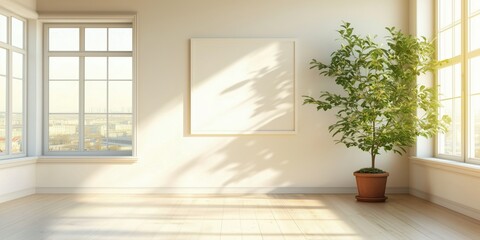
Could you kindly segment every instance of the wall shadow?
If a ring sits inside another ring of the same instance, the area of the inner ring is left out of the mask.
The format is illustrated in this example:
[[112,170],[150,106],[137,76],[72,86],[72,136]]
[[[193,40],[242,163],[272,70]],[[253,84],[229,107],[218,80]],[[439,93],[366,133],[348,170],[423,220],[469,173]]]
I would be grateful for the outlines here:
[[[233,186],[263,174],[272,175],[272,187],[287,187],[291,184],[287,179],[292,179],[287,170],[299,167],[294,165],[294,160],[298,152],[294,149],[279,149],[274,145],[283,144],[295,141],[295,135],[287,134],[273,134],[269,135],[255,134],[191,134],[191,124],[190,120],[191,114],[190,104],[191,98],[190,94],[185,94],[184,103],[184,137],[191,138],[214,138],[219,140],[227,139],[214,149],[205,151],[177,168],[170,176],[179,176],[191,174],[197,166],[209,161],[214,156],[224,156],[223,160],[208,169],[211,174],[225,172],[228,177],[214,187],[219,187],[218,193],[225,187]],[[255,106],[245,118],[250,119],[261,119],[255,128],[266,131],[275,131],[275,127],[283,124],[285,115],[292,115],[292,131],[295,127],[294,121],[296,106],[289,108],[285,106],[289,101],[296,105],[295,87],[286,72],[276,65],[258,69],[254,72],[250,72],[250,77],[234,83],[223,89],[219,94],[224,96],[228,96],[236,91],[248,89],[252,94],[244,101]],[[275,61],[279,66],[288,61],[296,61],[289,58],[292,54],[279,51],[275,57]],[[235,58],[231,62],[227,62],[219,69],[226,69],[231,65],[235,64]],[[243,106],[243,102],[231,107],[232,111]],[[191,91],[191,84],[189,80],[187,92]],[[276,94],[266,94],[276,90]],[[272,129],[264,128],[266,126],[272,126]],[[271,106],[278,106],[273,110]],[[168,185],[176,185],[172,182]]]

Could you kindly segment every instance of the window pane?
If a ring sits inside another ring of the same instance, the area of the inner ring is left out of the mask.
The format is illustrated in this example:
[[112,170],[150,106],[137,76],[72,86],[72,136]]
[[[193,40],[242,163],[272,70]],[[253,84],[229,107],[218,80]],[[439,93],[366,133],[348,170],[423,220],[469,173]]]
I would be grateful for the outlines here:
[[439,60],[442,60],[450,58],[453,56],[453,29],[449,29],[445,31],[440,33],[439,42]]
[[89,80],[94,79],[106,80],[107,78],[107,58],[105,57],[86,57],[85,60],[85,79]]
[[125,150],[132,150],[132,129],[133,123],[131,114],[122,114],[120,115],[109,115],[108,130],[108,150],[112,151]]
[[[439,137],[439,147],[438,151],[440,154],[444,154],[451,155],[453,152],[453,138],[452,125],[451,123],[448,127],[449,132],[439,134],[438,139]],[[441,102],[442,107],[440,109],[440,115],[445,115],[452,116],[452,105],[450,100],[446,100]]]
[[49,28],[49,51],[79,51],[79,28]]
[[453,18],[454,22],[460,21],[461,19],[461,1],[463,0],[454,0],[454,10],[453,8],[454,12],[454,16]]
[[109,79],[124,80],[128,80],[132,79],[132,58],[130,57],[109,57],[109,69],[108,71],[109,75]]
[[107,81],[85,81],[85,113],[107,113]]
[[470,23],[469,28],[470,29],[469,34],[469,50],[472,51],[480,48],[480,15],[477,15],[477,16],[470,19]]
[[24,70],[23,65],[24,65],[23,54],[17,53],[18,52],[13,52],[12,57],[12,74],[14,78],[17,78],[22,79]]
[[461,54],[461,27],[460,29],[461,25],[459,24],[454,27],[454,40],[453,45],[454,43],[453,50],[453,57],[458,56]]
[[439,0],[439,19],[440,29],[442,29],[447,26],[453,23],[453,1],[451,0]]
[[79,138],[78,114],[49,114],[49,151],[74,151],[78,150]]
[[1,112],[0,110],[0,155],[6,153],[6,116],[5,112]]
[[107,29],[105,28],[85,28],[85,50],[88,51],[107,51]]
[[439,88],[439,98],[441,99],[452,98],[453,90],[453,68],[454,67],[451,66],[440,69],[438,74]]
[[455,98],[453,103],[454,105],[452,120],[454,135],[454,150],[453,155],[460,156],[462,150],[461,146],[462,138],[462,114],[461,116],[462,110],[462,103],[460,98]]
[[471,134],[473,134],[473,136],[471,136],[471,140],[473,141],[470,146],[472,147],[473,153],[473,157],[478,158],[480,158],[480,95],[475,95],[470,98],[471,104],[471,117],[472,115],[471,122]]
[[108,99],[109,113],[132,113],[132,85],[131,81],[110,81],[109,84]]
[[461,156],[461,104],[461,99],[457,98],[456,99],[450,100],[441,101],[442,106],[440,110],[440,115],[448,115],[453,119],[449,127],[448,125],[448,132],[444,134],[439,134],[439,153],[448,155],[457,156]]
[[0,155],[5,153],[6,149],[6,78],[1,76],[0,77]]
[[0,48],[0,75],[6,76],[7,72],[7,53],[6,49]]
[[7,96],[6,89],[7,85],[6,84],[6,78],[2,76],[0,76],[0,112],[6,112],[6,100]]
[[461,64],[458,64],[454,65],[454,72],[453,77],[454,75],[454,97],[461,97],[462,87],[462,75]]
[[480,1],[476,0],[470,0],[469,3],[470,3],[469,12],[472,13],[476,12],[480,10]]
[[6,133],[6,116],[5,114],[7,110],[6,99],[7,101],[7,89],[6,91],[7,86],[7,82],[5,78],[0,76],[0,155],[6,151],[6,141],[5,141],[7,136]]
[[13,79],[12,82],[12,112],[15,113],[22,113],[23,111],[23,81],[18,79]]
[[107,114],[85,114],[85,140],[84,142],[85,150],[92,151],[96,151],[107,150],[107,137],[106,139],[107,131]]
[[470,93],[473,94],[480,93],[480,57],[476,57],[469,60],[469,78],[471,89]]
[[12,30],[12,36],[11,34],[12,40],[12,45],[19,48],[24,48],[24,22],[14,17],[11,18]]
[[19,153],[23,152],[23,115],[21,114],[17,114],[13,113],[12,116],[12,153]]
[[49,79],[67,80],[72,79],[76,80],[79,79],[79,58],[77,57],[50,57],[49,60]]
[[438,54],[439,60],[442,60],[450,58],[457,56],[461,54],[461,25],[457,24],[454,28],[450,28],[440,33],[439,38],[439,49]]
[[7,17],[3,15],[0,14],[0,41],[6,43],[7,43]]
[[109,28],[108,43],[109,47],[109,51],[132,51],[132,29],[130,28]]
[[471,157],[480,158],[480,94],[480,57],[469,59],[469,79],[471,87],[471,94],[477,94],[470,97],[470,112],[471,110],[470,117],[471,115],[470,122],[470,129],[471,127],[470,136],[470,142],[471,140],[470,147],[471,151],[470,153]]
[[76,81],[49,81],[49,113],[79,113],[79,83]]

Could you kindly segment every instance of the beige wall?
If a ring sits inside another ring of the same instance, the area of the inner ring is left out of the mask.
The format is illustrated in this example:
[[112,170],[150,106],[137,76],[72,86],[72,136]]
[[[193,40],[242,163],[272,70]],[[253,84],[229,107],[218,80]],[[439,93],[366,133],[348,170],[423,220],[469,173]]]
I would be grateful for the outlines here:
[[34,0],[12,0],[10,1],[16,2],[23,6],[27,8],[35,11],[36,7],[36,2],[38,1]]
[[36,0],[0,0],[0,8],[2,8],[10,11],[25,18],[31,19],[37,17],[36,12]]
[[[156,188],[191,188],[200,187],[218,192],[239,188],[243,191],[251,191],[255,188],[263,188],[259,191],[273,191],[283,187],[299,188],[308,187],[321,188],[314,191],[322,191],[328,188],[350,188],[355,186],[352,172],[369,164],[369,155],[358,150],[334,144],[327,130],[328,125],[334,123],[334,113],[316,112],[314,106],[299,106],[297,135],[259,136],[194,137],[189,135],[189,39],[195,37],[285,37],[297,39],[297,73],[298,95],[312,94],[317,96],[320,90],[338,90],[332,81],[319,77],[317,72],[309,69],[309,62],[313,57],[327,62],[331,52],[339,45],[333,40],[338,37],[335,31],[343,20],[352,22],[359,33],[385,35],[385,26],[395,26],[408,31],[408,1],[404,0],[336,0],[245,0],[241,1],[225,0],[101,0],[38,0],[37,7],[38,13],[93,12],[136,12],[138,19],[138,119],[137,149],[139,159],[137,163],[124,165],[98,164],[38,164],[37,186],[47,192],[53,188],[147,188],[154,192]],[[379,158],[378,165],[391,173],[388,187],[408,188],[408,163],[405,158],[388,154]]]

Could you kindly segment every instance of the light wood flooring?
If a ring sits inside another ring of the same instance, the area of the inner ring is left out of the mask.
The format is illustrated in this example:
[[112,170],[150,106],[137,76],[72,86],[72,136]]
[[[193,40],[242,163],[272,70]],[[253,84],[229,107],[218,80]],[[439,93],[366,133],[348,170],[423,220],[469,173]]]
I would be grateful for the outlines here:
[[467,239],[480,239],[480,222],[420,199],[407,195],[391,195],[387,203],[360,203],[355,201],[353,195],[156,195],[94,195],[35,195],[0,204],[0,240],[7,240],[88,240],[127,240],[182,239],[187,240],[262,239],[383,239],[446,239],[450,240]]

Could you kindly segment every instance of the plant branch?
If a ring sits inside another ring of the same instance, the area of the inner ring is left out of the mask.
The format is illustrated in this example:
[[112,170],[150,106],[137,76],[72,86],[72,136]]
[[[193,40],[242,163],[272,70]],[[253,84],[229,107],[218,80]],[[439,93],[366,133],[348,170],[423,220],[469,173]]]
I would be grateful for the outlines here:
[[[419,75],[435,68],[438,64],[434,59],[434,46],[424,38],[419,39],[410,35],[406,35],[392,27],[386,29],[390,35],[386,37],[387,47],[383,47],[370,37],[364,37],[354,34],[350,23],[344,23],[338,31],[343,42],[338,50],[332,52],[330,65],[312,59],[311,67],[319,70],[321,75],[334,78],[336,84],[342,87],[343,93],[322,92],[319,98],[304,96],[304,104],[313,104],[317,106],[317,110],[329,110],[335,108],[339,109],[336,113],[337,121],[328,128],[337,143],[342,143],[349,147],[357,147],[363,151],[370,153],[373,169],[375,165],[375,160],[380,151],[391,151],[401,154],[414,144],[417,136],[431,137],[439,132],[445,132],[450,121],[447,116],[439,116],[438,111],[440,104],[433,89],[421,86],[417,89],[416,79]],[[426,111],[421,116],[417,116],[417,108]]]

